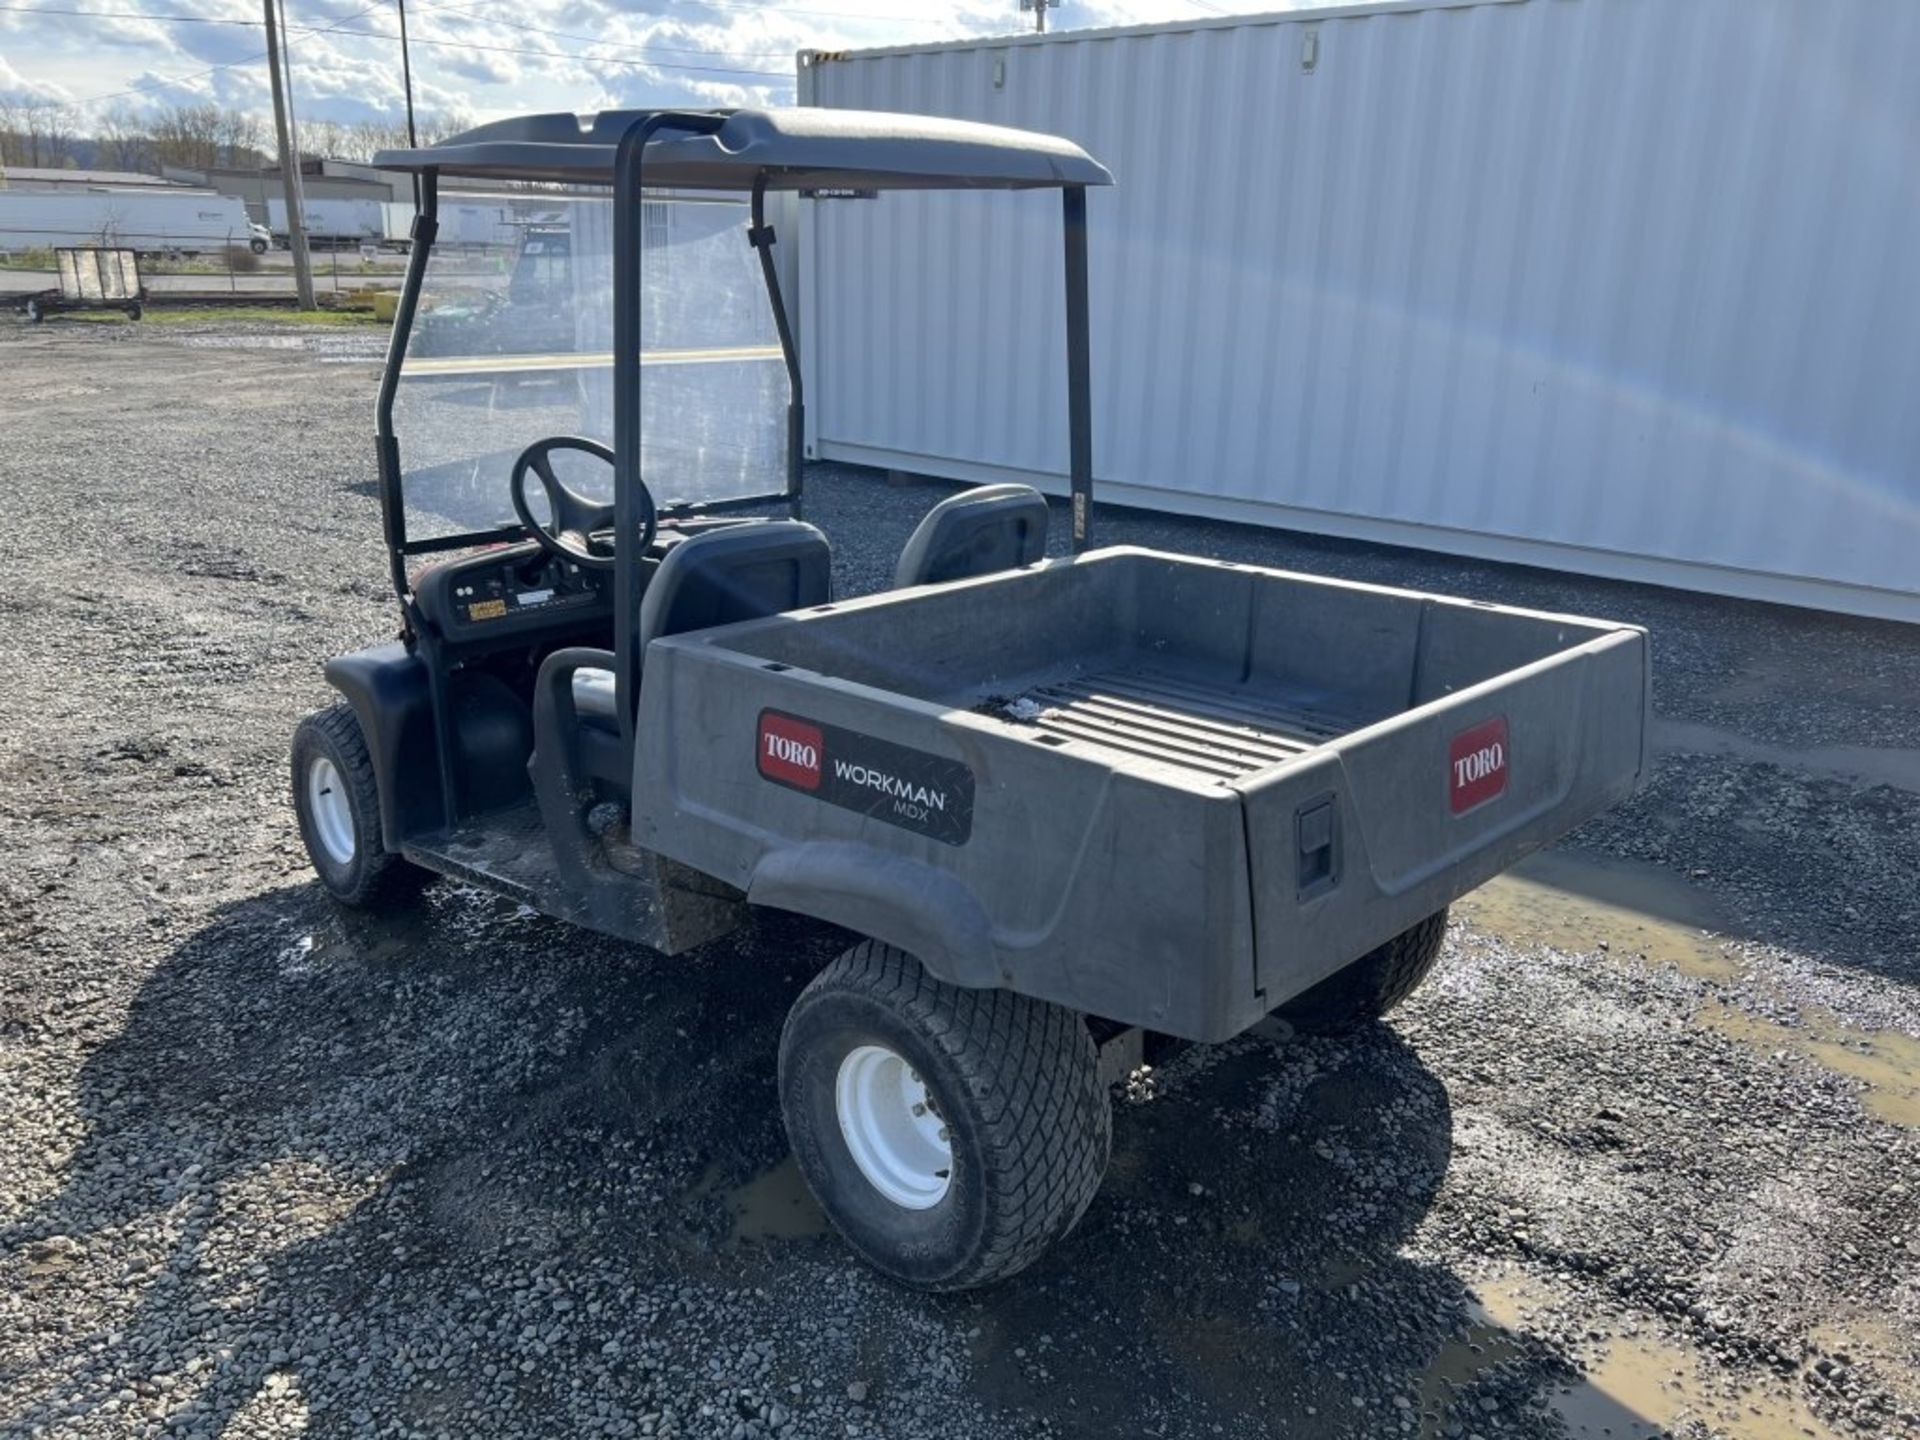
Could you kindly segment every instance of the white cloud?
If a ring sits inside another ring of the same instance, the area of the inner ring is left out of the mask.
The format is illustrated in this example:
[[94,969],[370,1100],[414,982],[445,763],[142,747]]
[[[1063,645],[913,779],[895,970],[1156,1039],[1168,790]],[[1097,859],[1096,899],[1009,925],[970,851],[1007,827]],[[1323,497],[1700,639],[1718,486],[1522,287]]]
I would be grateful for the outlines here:
[[29,105],[45,103],[67,103],[74,97],[64,87],[42,80],[30,78],[14,68],[5,53],[0,52],[0,104],[13,105]]
[[[1026,23],[1013,0],[961,0],[944,7],[920,7],[908,0],[517,0],[413,0],[408,13],[417,104],[424,110],[458,109],[482,118],[527,111],[693,103],[707,105],[792,103],[794,51],[924,42],[1017,30]],[[153,11],[250,22],[216,25],[0,12],[0,93],[31,102],[78,101],[83,130],[90,113],[113,100],[140,105],[202,99],[256,110],[268,104],[257,7],[249,0],[62,0],[63,7]],[[397,116],[403,103],[396,26],[390,0],[287,0],[296,107],[303,117],[342,120]],[[1201,17],[1214,7],[1194,0],[1072,0],[1052,17],[1057,27]]]

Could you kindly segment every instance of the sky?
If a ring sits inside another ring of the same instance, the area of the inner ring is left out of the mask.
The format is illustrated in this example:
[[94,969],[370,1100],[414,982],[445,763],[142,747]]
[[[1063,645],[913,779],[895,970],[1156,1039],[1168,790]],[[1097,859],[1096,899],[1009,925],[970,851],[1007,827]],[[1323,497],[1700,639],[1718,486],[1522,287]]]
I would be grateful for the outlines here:
[[[409,0],[407,11],[417,109],[483,119],[528,111],[605,109],[665,104],[758,105],[792,103],[795,52],[800,48],[849,49],[1006,33],[1032,27],[1016,0],[774,0]],[[0,0],[0,105],[73,105],[81,134],[104,107],[208,102],[264,113],[270,108],[260,0]],[[398,117],[402,95],[394,0],[286,0],[298,114],[347,122]],[[1053,30],[1289,9],[1286,0],[1066,0],[1048,16]]]

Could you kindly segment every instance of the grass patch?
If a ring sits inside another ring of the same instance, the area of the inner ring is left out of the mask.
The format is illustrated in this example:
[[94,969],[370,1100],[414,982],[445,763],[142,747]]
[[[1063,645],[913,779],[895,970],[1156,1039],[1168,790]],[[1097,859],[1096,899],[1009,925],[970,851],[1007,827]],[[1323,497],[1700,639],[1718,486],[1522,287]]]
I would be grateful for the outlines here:
[[183,258],[178,260],[143,260],[140,267],[143,275],[195,275],[199,276],[228,274],[230,268],[224,259]]
[[[260,306],[186,307],[174,309],[156,308],[150,301],[139,323],[165,326],[231,322],[280,324],[287,326],[312,326],[334,328],[388,328],[368,311],[322,310],[303,312],[287,308]],[[60,312],[49,318],[62,322],[103,323],[128,323],[123,310],[99,310]]]
[[333,310],[298,311],[290,308],[236,305],[217,307],[184,307],[176,309],[150,306],[146,311],[143,323],[170,324],[186,324],[208,322],[258,322],[331,327],[387,327],[369,311]]

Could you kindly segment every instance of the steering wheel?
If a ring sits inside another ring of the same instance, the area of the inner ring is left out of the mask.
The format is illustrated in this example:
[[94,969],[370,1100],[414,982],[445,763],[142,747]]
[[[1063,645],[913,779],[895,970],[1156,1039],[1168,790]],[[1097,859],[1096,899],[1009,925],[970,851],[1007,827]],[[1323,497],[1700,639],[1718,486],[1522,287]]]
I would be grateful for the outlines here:
[[[591,501],[558,479],[549,457],[558,450],[577,450],[614,464],[614,452],[606,445],[584,437],[557,436],[540,440],[527,447],[514,462],[509,484],[514,513],[537,541],[552,554],[590,568],[612,570],[616,561],[610,532],[615,524],[615,505]],[[653,544],[658,528],[657,507],[643,481],[637,486],[642,518],[638,549],[643,552]],[[527,500],[525,480],[529,470],[539,478],[551,513],[551,525],[543,525],[534,518]]]

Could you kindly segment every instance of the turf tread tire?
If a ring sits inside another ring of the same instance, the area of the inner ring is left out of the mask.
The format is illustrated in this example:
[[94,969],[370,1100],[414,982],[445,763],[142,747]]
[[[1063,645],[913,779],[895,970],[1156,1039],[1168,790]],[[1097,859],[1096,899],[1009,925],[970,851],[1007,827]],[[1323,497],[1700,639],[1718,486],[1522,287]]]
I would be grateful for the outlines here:
[[[357,716],[349,704],[340,703],[308,715],[297,728],[292,749],[292,780],[299,827],[317,875],[330,894],[350,907],[373,910],[395,907],[412,899],[429,874],[386,848],[381,822],[378,783]],[[355,830],[354,860],[344,867],[332,862],[315,840],[305,804],[307,766],[314,747],[323,750],[332,760],[346,787]]]
[[1303,1033],[1322,1035],[1348,1034],[1384,1017],[1405,1000],[1424,981],[1442,951],[1448,913],[1444,907],[1278,1008],[1275,1013]]
[[[910,954],[871,940],[843,952],[811,982],[790,1011],[781,1046],[779,1082],[792,1133],[797,1103],[790,1092],[800,1066],[793,1047],[815,1007],[876,1002],[939,1053],[943,1076],[959,1080],[965,1096],[935,1090],[945,1116],[962,1104],[978,1142],[971,1158],[957,1145],[955,1165],[970,1164],[978,1179],[981,1222],[973,1242],[929,1269],[905,1269],[835,1211],[831,1185],[817,1184],[799,1135],[794,1136],[807,1181],[853,1247],[883,1272],[923,1290],[955,1291],[993,1283],[1021,1271],[1075,1226],[1100,1186],[1111,1148],[1111,1107],[1099,1080],[1097,1051],[1081,1017],[1070,1010],[1003,990],[959,988],[937,981]],[[856,1170],[846,1183],[867,1184]]]

